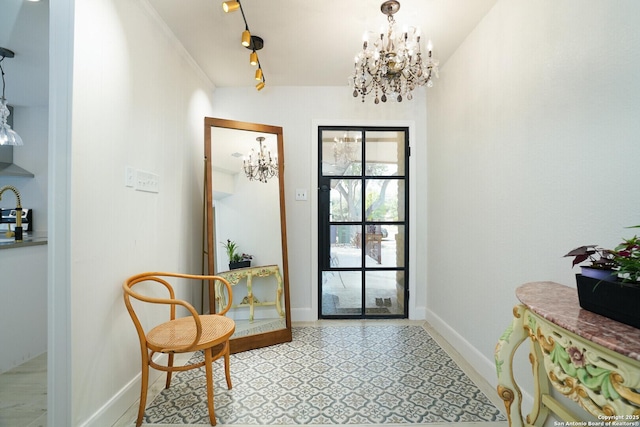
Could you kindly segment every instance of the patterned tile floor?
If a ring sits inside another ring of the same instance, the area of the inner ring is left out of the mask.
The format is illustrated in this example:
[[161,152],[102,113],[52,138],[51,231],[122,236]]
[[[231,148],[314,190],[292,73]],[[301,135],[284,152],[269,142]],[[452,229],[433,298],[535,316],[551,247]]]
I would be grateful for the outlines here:
[[[421,325],[373,323],[350,326],[315,326],[293,327],[293,342],[232,355],[231,360],[232,390],[227,390],[224,378],[222,361],[217,361],[214,369],[216,417],[219,425],[314,425],[318,426],[355,425],[414,425],[461,424],[506,425],[506,418]],[[195,425],[208,424],[204,372],[193,370],[176,374],[170,389],[161,391],[146,408],[144,425]],[[197,352],[193,357],[202,358]]]

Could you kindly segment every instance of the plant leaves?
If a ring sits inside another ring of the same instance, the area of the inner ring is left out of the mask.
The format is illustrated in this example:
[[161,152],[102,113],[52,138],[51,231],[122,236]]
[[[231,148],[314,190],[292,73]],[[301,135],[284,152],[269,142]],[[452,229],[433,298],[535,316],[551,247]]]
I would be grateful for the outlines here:
[[582,246],[574,249],[565,255],[564,254],[565,257],[572,256],[586,255],[587,256],[592,254],[596,252],[595,251],[594,249],[598,246],[596,245],[585,245],[587,246]]

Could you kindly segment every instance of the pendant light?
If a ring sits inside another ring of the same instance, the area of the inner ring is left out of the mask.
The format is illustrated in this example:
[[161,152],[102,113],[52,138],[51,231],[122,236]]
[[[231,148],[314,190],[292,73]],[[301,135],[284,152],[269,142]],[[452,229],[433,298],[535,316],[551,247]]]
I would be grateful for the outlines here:
[[10,126],[7,121],[10,113],[5,96],[5,75],[2,63],[5,58],[14,58],[14,52],[8,49],[0,47],[0,71],[2,79],[2,95],[0,99],[0,145],[20,146],[24,145],[22,139]]

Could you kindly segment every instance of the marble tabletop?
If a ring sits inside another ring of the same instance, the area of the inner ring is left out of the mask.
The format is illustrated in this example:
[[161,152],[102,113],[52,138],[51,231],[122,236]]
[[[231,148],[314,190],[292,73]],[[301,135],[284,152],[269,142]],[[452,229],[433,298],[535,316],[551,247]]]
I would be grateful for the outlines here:
[[531,282],[518,287],[515,294],[522,304],[541,317],[583,338],[623,355],[636,360],[640,360],[640,329],[616,321],[589,311],[582,309],[579,305],[577,289],[552,282]]

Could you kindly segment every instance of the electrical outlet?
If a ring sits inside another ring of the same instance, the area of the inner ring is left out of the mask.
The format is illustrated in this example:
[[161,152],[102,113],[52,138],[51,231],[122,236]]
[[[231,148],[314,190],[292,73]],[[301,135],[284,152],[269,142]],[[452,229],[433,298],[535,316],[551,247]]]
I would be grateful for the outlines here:
[[159,176],[155,174],[148,172],[138,170],[136,174],[135,187],[136,190],[154,193],[159,193]]
[[295,200],[298,201],[306,201],[307,199],[307,190],[305,189],[296,189],[295,192]]
[[125,169],[125,186],[128,187],[135,187],[136,172],[134,168],[127,166]]

